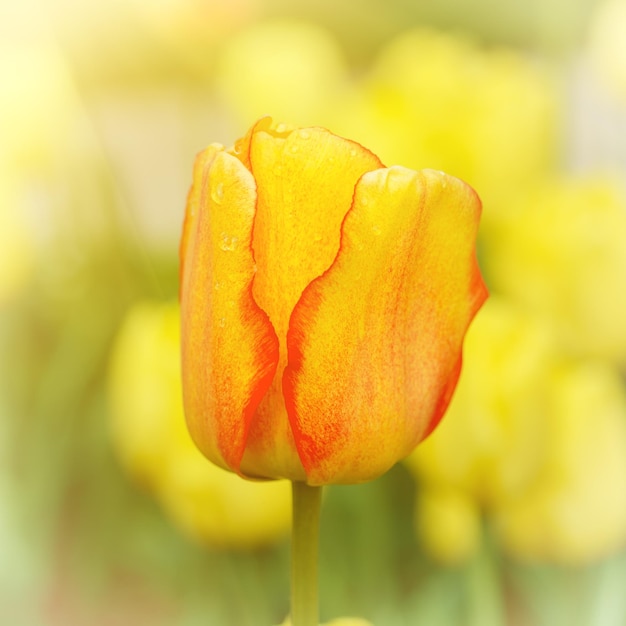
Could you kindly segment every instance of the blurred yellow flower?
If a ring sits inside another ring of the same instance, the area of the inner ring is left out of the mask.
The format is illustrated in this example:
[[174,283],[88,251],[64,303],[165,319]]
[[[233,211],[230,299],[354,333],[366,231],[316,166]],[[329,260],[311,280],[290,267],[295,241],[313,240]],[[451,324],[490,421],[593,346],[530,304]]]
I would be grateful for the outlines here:
[[479,191],[485,205],[484,219],[489,220],[494,209],[504,210],[511,194],[541,174],[555,162],[558,135],[556,90],[547,72],[512,50],[502,49],[483,50],[469,39],[425,29],[406,31],[393,40],[382,50],[365,82],[336,112],[337,120],[333,122],[338,131],[374,147],[384,163],[401,162],[412,168],[433,167],[463,178]]
[[622,548],[626,542],[626,404],[626,394],[620,376],[607,365],[596,363],[568,363],[554,370],[551,379],[551,397],[549,417],[551,451],[536,480],[525,493],[514,499],[495,514],[496,528],[505,546],[510,552],[523,559],[542,559],[577,565],[606,556]]
[[239,125],[271,112],[273,117],[295,124],[307,125],[314,119],[318,124],[324,121],[325,113],[332,105],[347,73],[346,65],[338,45],[329,32],[313,23],[291,19],[280,19],[256,23],[241,32],[226,43],[218,55],[215,82],[217,92],[224,100],[230,113],[234,115]]
[[548,319],[553,325],[553,330],[564,348],[571,353],[612,359],[626,363],[626,193],[624,187],[616,181],[598,179],[557,181],[545,184],[534,191],[511,199],[511,213],[484,243],[484,266],[492,288],[510,297],[527,309]]
[[607,366],[565,362],[552,343],[548,327],[498,297],[492,298],[478,315],[466,338],[463,372],[447,416],[436,433],[406,460],[421,484],[416,507],[416,526],[427,550],[439,560],[454,564],[472,555],[480,538],[477,508],[483,510],[493,522],[503,544],[518,556],[563,562],[591,560],[626,541],[626,440],[626,395],[616,373]]
[[183,415],[179,357],[179,312],[177,304],[143,303],[132,308],[120,331],[114,347],[110,376],[110,392],[113,441],[122,462],[130,474],[152,491],[172,519],[191,536],[214,546],[247,548],[279,540],[290,528],[291,509],[290,484],[284,481],[262,483],[246,481],[209,463],[196,448],[188,434]]

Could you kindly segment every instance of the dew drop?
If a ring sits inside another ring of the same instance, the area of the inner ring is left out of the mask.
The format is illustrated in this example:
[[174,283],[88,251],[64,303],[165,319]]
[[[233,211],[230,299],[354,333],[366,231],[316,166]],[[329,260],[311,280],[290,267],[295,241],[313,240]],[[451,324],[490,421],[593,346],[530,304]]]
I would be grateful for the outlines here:
[[287,124],[283,123],[279,123],[276,127],[276,129],[275,129],[277,133],[285,133],[288,129],[288,128]]
[[236,249],[238,240],[237,237],[231,236],[224,232],[221,232],[219,246],[223,251],[232,251]]
[[223,200],[224,192],[224,186],[222,182],[220,182],[212,188],[211,193],[211,197],[216,204],[220,204]]
[[226,319],[224,317],[220,317],[222,318],[219,318],[218,323],[219,327],[224,328],[226,323]]
[[217,281],[215,281],[214,285],[214,289],[217,290],[219,290],[221,288],[221,284]]
[[299,136],[300,138],[305,140],[310,138],[311,134],[308,130],[304,130],[304,129],[299,131]]
[[296,144],[294,144],[290,146],[290,152],[293,153],[297,153],[299,149],[298,145]]
[[381,232],[381,227],[378,225],[373,225],[372,227],[372,231],[374,235],[380,235],[382,231]]

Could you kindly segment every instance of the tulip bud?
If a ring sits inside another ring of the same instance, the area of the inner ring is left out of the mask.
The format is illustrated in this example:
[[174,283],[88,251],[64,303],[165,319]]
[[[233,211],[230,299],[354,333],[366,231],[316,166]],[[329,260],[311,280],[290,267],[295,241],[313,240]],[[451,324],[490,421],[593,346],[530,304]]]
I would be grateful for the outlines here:
[[313,485],[362,482],[379,476],[407,454],[436,426],[449,402],[460,372],[462,342],[468,325],[487,295],[476,261],[475,242],[481,203],[472,189],[457,179],[432,170],[414,171],[400,167],[385,168],[377,157],[360,145],[319,128],[288,129],[264,117],[229,151],[214,143],[196,159],[181,243],[181,296],[183,384],[186,422],[197,446],[214,463],[248,477],[302,479]]

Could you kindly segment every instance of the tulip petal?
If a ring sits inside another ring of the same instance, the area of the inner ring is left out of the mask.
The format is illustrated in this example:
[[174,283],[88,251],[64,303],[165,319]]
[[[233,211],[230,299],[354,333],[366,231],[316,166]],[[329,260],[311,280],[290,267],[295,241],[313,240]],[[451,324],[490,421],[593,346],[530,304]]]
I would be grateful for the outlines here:
[[474,191],[459,180],[431,170],[418,172],[396,167],[366,173],[357,185],[353,205],[344,222],[340,250],[330,269],[308,286],[294,309],[287,338],[289,362],[284,374],[285,400],[299,453],[310,484],[361,482],[378,476],[411,451],[436,425],[446,408],[459,376],[463,338],[469,323],[487,295],[475,258],[475,241],[481,204]]
[[181,305],[183,388],[186,418],[191,435],[199,448],[210,460],[223,467],[238,471],[251,421],[257,406],[273,379],[278,360],[278,339],[267,316],[254,301],[251,287],[255,272],[255,264],[251,246],[256,197],[255,183],[251,174],[238,159],[214,145],[199,155],[194,168],[193,183],[188,200],[181,250]]
[[258,270],[253,289],[256,300],[268,314],[279,336],[286,332],[292,310],[307,285],[330,267],[339,249],[341,225],[350,207],[356,183],[365,172],[382,167],[379,159],[359,144],[339,137],[322,128],[308,128],[286,133],[276,132],[268,128],[254,133],[250,141],[249,151],[250,167],[258,186],[257,210],[254,224],[253,243]]
[[282,372],[287,362],[286,335],[292,310],[307,285],[329,268],[339,249],[341,224],[350,207],[355,185],[364,172],[382,167],[379,159],[357,143],[339,137],[322,128],[308,128],[291,131],[283,125],[273,127],[267,118],[259,121],[252,131],[235,146],[243,161],[247,163],[257,183],[258,196],[253,238],[253,247],[258,268],[253,287],[254,299],[268,315],[281,342],[279,363],[275,379],[269,392],[260,405],[252,425],[242,466],[244,473],[248,467],[269,476],[294,476],[298,469],[304,477],[282,396]]
[[214,143],[197,155],[194,165],[194,182],[188,194],[182,231],[179,249],[179,301],[182,297],[182,291],[185,272],[187,251],[190,235],[196,227],[196,222],[198,214],[198,208],[202,193],[203,186],[200,177],[195,185],[197,177],[203,175],[204,170],[209,168],[217,153],[223,150],[223,146],[219,144]]

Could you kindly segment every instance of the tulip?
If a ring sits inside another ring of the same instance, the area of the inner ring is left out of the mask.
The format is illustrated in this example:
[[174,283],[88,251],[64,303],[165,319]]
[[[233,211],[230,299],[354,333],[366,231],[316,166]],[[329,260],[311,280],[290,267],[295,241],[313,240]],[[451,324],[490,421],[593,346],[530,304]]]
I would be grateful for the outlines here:
[[487,295],[474,252],[481,203],[473,190],[458,179],[432,170],[414,171],[400,167],[387,168],[366,148],[319,128],[289,129],[264,117],[230,150],[214,143],[197,156],[188,200],[181,244],[181,308],[183,391],[187,425],[198,448],[214,463],[248,478],[285,478],[314,485],[363,482],[379,476],[407,454],[434,429],[448,405],[460,372],[462,344],[467,327]]
[[555,337],[563,351],[583,358],[590,357],[626,365],[626,245],[626,195],[623,181],[615,177],[597,176],[591,177],[548,179],[511,199],[509,215],[500,221],[485,241],[486,271],[494,288],[529,311],[551,323]]

